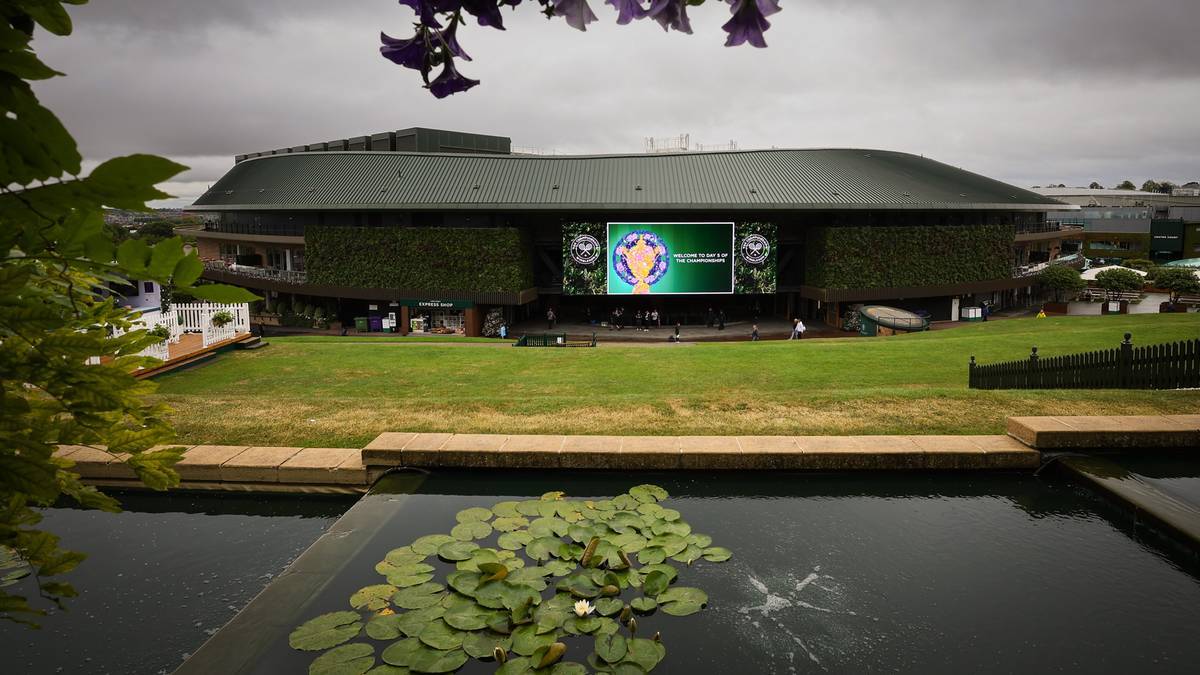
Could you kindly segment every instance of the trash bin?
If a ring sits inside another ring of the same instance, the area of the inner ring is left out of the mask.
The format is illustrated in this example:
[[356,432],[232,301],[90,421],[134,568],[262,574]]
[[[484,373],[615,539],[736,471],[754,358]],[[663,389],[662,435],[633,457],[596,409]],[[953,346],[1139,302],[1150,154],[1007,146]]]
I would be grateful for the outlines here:
[[369,328],[369,317],[355,317],[354,321],[355,323],[355,327],[358,332],[368,332]]

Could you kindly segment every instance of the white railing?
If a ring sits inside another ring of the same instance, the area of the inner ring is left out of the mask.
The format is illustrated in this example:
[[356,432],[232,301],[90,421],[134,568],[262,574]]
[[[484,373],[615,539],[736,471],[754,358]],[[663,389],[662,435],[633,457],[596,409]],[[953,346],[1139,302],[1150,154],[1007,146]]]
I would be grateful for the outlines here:
[[152,357],[165,362],[170,358],[168,341],[164,340],[154,344],[141,351],[138,355]]
[[241,265],[221,259],[211,260],[204,260],[205,268],[212,270],[249,277],[277,281],[290,284],[306,284],[306,272],[302,270],[287,270],[269,267],[264,267]]
[[202,345],[206,347],[235,337],[236,333],[233,322],[231,322],[220,326],[210,323],[203,327],[202,336]]
[[180,303],[173,306],[181,330],[191,332],[203,332],[206,326],[211,325],[213,315],[222,311],[229,312],[233,317],[233,321],[229,324],[236,333],[249,332],[250,324],[249,303],[231,304],[207,303]]

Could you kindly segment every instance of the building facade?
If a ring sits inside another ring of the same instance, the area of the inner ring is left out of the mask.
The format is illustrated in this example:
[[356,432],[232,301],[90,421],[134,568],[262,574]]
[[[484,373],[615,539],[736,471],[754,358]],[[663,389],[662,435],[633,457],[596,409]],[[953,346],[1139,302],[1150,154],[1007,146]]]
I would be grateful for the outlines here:
[[1081,238],[1080,207],[911,154],[861,149],[777,150],[632,155],[540,156],[510,154],[506,138],[417,129],[240,156],[236,165],[190,207],[209,216],[205,229],[195,232],[208,279],[254,288],[281,314],[318,305],[345,323],[361,317],[401,329],[446,329],[478,334],[486,311],[501,310],[508,321],[542,315],[552,307],[561,317],[603,317],[614,307],[657,309],[666,321],[696,322],[714,307],[731,315],[819,318],[834,324],[849,305],[871,302],[927,311],[934,319],[958,318],[958,308],[983,301],[1005,306],[1029,297],[1033,276]]
[[1159,263],[1200,255],[1200,196],[1187,189],[1176,188],[1171,194],[1130,190],[1074,188],[1036,188],[1036,193],[1081,207],[1079,213],[1048,215],[1048,219],[1057,219],[1064,223],[1083,228],[1082,251],[1085,256],[1116,264],[1127,259],[1147,259]]

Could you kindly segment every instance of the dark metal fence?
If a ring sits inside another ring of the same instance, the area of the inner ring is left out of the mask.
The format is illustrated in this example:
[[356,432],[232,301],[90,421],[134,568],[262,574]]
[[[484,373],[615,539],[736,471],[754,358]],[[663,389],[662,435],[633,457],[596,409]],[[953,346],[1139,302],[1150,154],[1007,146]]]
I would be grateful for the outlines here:
[[518,347],[596,347],[596,336],[593,332],[590,337],[586,336],[570,336],[565,333],[543,333],[541,334],[524,334],[519,337],[513,346]]
[[974,355],[969,359],[969,387],[973,389],[1172,389],[1200,387],[1200,339],[1195,339],[1137,347],[1131,343],[1131,333],[1126,333],[1123,341],[1117,348],[1048,358],[1039,357],[1036,345],[1027,359],[983,365],[976,364]]

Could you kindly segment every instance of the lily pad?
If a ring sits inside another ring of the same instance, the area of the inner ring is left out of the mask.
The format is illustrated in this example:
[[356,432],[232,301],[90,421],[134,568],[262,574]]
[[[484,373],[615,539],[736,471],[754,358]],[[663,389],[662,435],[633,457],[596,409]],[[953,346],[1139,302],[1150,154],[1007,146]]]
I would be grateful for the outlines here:
[[630,605],[632,609],[640,613],[645,614],[653,612],[658,607],[657,603],[653,598],[647,597],[641,597],[631,600]]
[[676,586],[671,588],[655,597],[664,613],[674,616],[686,616],[700,611],[708,600],[707,594],[702,590],[697,588]]
[[394,666],[386,664],[381,664],[367,671],[366,675],[410,675],[410,670],[405,667]]
[[449,587],[462,594],[468,596],[473,596],[475,591],[482,582],[480,573],[468,570],[458,570],[447,575],[446,581]]
[[531,663],[538,669],[548,668],[559,662],[565,654],[567,648],[565,644],[561,642],[554,642],[552,644],[540,647],[531,656]]
[[469,559],[474,551],[480,548],[479,545],[471,541],[462,541],[454,540],[445,543],[440,546],[437,551],[438,556],[443,559],[449,561],[460,561]]
[[627,653],[627,642],[623,635],[615,634],[610,634],[597,636],[594,649],[597,656],[605,662],[611,664],[617,663],[624,659]]
[[316,658],[309,666],[309,675],[361,675],[371,669],[375,664],[374,649],[371,645],[358,643],[336,647]]
[[653,669],[662,659],[665,655],[666,650],[662,643],[648,639],[638,638],[632,638],[627,641],[627,653],[625,661],[635,664],[647,672]]
[[672,556],[672,560],[689,564],[700,558],[702,554],[702,549],[690,544],[678,553]]
[[503,647],[506,651],[511,648],[511,636],[498,635],[489,631],[475,631],[465,635],[462,644],[462,648],[470,657],[478,659],[492,659],[496,646]]
[[681,513],[675,509],[665,508],[658,515],[658,520],[671,521],[679,520],[681,517]]
[[587,668],[582,664],[571,662],[557,662],[549,671],[549,675],[587,675]]
[[723,547],[711,547],[703,549],[702,555],[705,560],[712,562],[723,562],[729,560],[732,555],[732,551]]
[[441,584],[434,582],[426,582],[419,585],[398,590],[392,597],[392,601],[398,606],[407,609],[420,609],[436,605],[441,601],[444,588]]
[[498,539],[498,545],[501,549],[515,551],[523,548],[534,539],[533,535],[525,530],[517,530],[519,531],[507,532],[500,535]]
[[540,510],[542,502],[535,500],[526,500],[518,503],[516,507],[517,512],[521,515],[536,517],[543,515]]
[[689,524],[681,520],[669,521],[661,520],[655,522],[651,529],[655,535],[673,534],[685,537],[691,533],[691,528]]
[[480,522],[490,520],[493,516],[493,512],[487,508],[477,507],[472,507],[459,511],[456,515],[456,519],[458,523],[475,522]]
[[551,632],[543,634],[538,634],[534,625],[525,625],[515,628],[512,634],[512,649],[515,653],[525,656],[531,656],[538,648],[552,644],[556,641],[556,632]]
[[582,617],[576,616],[571,616],[563,624],[563,628],[567,633],[578,635],[595,633],[603,624],[603,620],[601,617],[591,616]]
[[398,614],[397,626],[402,633],[411,638],[416,638],[427,624],[440,618],[445,614],[446,609],[439,604]]
[[460,647],[465,633],[452,627],[444,620],[448,614],[441,619],[430,622],[420,633],[418,637],[422,643],[436,649],[446,651]]
[[611,671],[610,670],[611,675],[645,675],[648,671],[641,666],[635,663],[626,661],[615,665]]
[[563,519],[556,517],[540,517],[529,523],[528,530],[536,537],[550,537],[548,536],[560,537],[566,534],[571,526]]
[[678,577],[678,572],[676,568],[669,564],[661,563],[663,564],[653,564],[644,566],[641,570],[642,573],[647,576],[652,572],[656,571],[660,571],[667,575],[669,583],[673,583]]
[[710,547],[712,543],[712,537],[708,535],[693,533],[687,536],[688,543],[703,549]]
[[386,575],[387,580],[390,585],[402,588],[413,586],[432,580],[434,568],[428,564],[418,563],[402,567],[395,568]]
[[367,622],[365,631],[368,636],[376,640],[395,640],[401,636],[400,624],[401,614],[389,614],[387,615],[378,615],[374,616]]
[[341,644],[357,636],[363,627],[361,617],[357,612],[347,611],[339,611],[321,615],[306,622],[289,634],[289,645],[294,649],[308,651],[319,651]]
[[409,638],[395,642],[386,648],[381,655],[382,660],[386,663],[396,666],[406,667],[410,665],[414,654],[422,648],[422,643],[417,639],[413,638]]
[[602,616],[611,616],[620,612],[624,605],[623,601],[615,597],[609,597],[607,598],[601,598],[596,601],[595,606],[596,612]]
[[517,510],[518,501],[503,501],[495,504],[491,507],[491,511],[498,517],[517,517],[521,515]]
[[532,540],[525,548],[526,554],[532,559],[538,562],[547,560],[551,557],[564,557],[563,554],[566,544],[555,537],[542,537]]
[[425,673],[443,673],[452,672],[463,666],[470,658],[462,649],[444,650],[437,650],[422,644],[418,650],[413,654],[409,668],[414,671]]
[[512,532],[528,526],[531,522],[524,517],[517,516],[515,517],[500,517],[495,519],[492,523],[493,528],[497,531],[504,532]]
[[660,570],[654,570],[645,576],[642,583],[642,590],[647,596],[654,597],[659,595],[666,591],[670,583],[670,579],[667,574]]
[[351,596],[350,605],[356,609],[363,609],[377,611],[387,606],[389,600],[399,589],[389,584],[381,584],[364,587],[360,589]]
[[637,553],[637,558],[638,562],[644,565],[651,565],[661,563],[666,560],[667,555],[664,549],[659,547],[645,547]]
[[[448,609],[442,620],[452,628],[462,631],[469,631],[482,629],[487,626],[487,615],[483,609],[472,603],[469,608],[463,607],[452,609]],[[448,647],[438,647],[444,649]]]
[[563,560],[559,560],[551,560],[542,564],[545,569],[550,570],[554,576],[563,576],[568,574],[577,567],[573,564]]
[[666,499],[669,495],[667,491],[659,486],[651,484],[644,484],[633,487],[629,491],[629,495],[638,501],[643,503],[654,502],[658,502]]
[[521,656],[522,657],[511,658],[503,664],[495,671],[494,675],[533,675],[534,671],[529,658]]
[[475,539],[481,539],[485,538],[492,533],[493,529],[487,522],[471,521],[456,525],[451,531],[452,538],[462,541],[469,541]]
[[454,538],[445,534],[431,534],[419,538],[412,543],[410,547],[413,551],[420,554],[429,555],[434,554],[441,545],[449,541],[453,541]]

